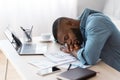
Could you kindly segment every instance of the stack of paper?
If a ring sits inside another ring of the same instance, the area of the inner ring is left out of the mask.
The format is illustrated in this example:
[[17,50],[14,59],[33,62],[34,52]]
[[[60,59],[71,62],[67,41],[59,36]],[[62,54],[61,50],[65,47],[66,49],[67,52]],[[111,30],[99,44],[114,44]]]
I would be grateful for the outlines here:
[[57,63],[61,62],[59,63],[66,61],[64,62],[69,61],[75,61],[76,59],[76,58],[69,54],[65,53],[61,51],[57,51],[59,52],[49,52],[45,54],[44,55],[53,62],[59,62]]
[[36,47],[36,52],[40,53],[44,53],[43,54],[47,52],[47,44],[43,43],[45,44],[37,44]]
[[60,51],[58,52],[52,52],[44,54],[46,57],[43,59],[39,61],[34,61],[28,62],[31,64],[39,68],[39,69],[43,69],[48,68],[55,66],[62,65],[64,64],[73,62],[77,60],[76,58],[70,55]]
[[56,66],[56,64],[52,62],[45,58],[46,59],[41,59],[39,62],[38,60],[36,61],[34,60],[29,62],[29,64],[30,64],[40,69],[45,69],[46,68],[53,67],[55,64]]
[[[62,65],[68,63],[73,62],[73,60],[71,60],[60,62],[53,62],[46,58],[44,59],[39,60],[41,61],[31,61],[28,63],[36,67],[41,70],[41,69],[45,69],[50,68],[56,66]],[[75,61],[75,60],[74,59],[74,61]]]

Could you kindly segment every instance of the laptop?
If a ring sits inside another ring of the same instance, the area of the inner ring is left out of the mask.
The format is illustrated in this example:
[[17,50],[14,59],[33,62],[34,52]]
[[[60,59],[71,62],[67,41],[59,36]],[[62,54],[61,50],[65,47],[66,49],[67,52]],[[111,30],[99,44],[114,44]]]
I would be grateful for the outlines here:
[[35,54],[39,55],[38,54],[42,55],[42,54],[46,53],[47,49],[47,44],[43,43],[45,44],[41,44],[39,43],[37,44],[29,42],[23,43],[22,42],[14,33],[7,28],[4,32],[8,40],[9,40],[11,44],[19,54],[20,55],[37,55]]

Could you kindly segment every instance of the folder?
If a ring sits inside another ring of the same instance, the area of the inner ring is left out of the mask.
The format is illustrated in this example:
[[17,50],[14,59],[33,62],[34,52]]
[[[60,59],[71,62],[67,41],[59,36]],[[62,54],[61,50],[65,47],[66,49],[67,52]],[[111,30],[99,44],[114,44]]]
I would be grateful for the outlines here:
[[96,75],[96,72],[86,68],[82,68],[78,67],[77,68],[71,69],[62,73],[57,76],[57,79],[60,80],[85,80]]

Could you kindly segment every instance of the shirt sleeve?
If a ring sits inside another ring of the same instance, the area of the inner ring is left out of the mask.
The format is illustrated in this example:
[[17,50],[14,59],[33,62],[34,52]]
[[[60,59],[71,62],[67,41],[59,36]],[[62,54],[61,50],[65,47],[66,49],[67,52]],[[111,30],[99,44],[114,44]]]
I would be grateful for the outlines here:
[[110,21],[100,17],[95,17],[93,18],[87,23],[86,28],[86,37],[87,39],[84,47],[81,48],[77,53],[77,58],[84,64],[91,64],[89,65],[95,64],[100,57],[101,52],[103,48],[111,33],[111,29],[110,31],[108,23],[110,22]]

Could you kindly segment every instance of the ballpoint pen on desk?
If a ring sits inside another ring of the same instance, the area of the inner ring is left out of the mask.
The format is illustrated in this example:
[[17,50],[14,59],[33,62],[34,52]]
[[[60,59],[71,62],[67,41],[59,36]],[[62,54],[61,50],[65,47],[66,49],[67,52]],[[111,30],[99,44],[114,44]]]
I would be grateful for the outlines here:
[[72,65],[73,64],[70,64],[67,70],[67,71],[70,70],[70,69]]
[[28,33],[23,27],[19,27],[22,29],[26,36],[28,40],[28,42],[31,42],[32,40],[31,36],[30,36],[32,31],[33,25],[30,31],[30,34],[28,34]]

